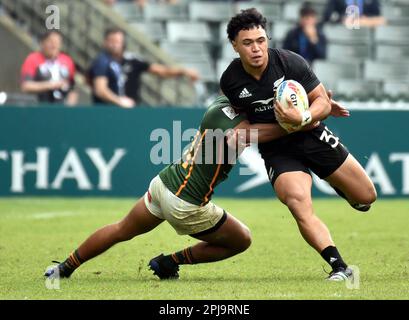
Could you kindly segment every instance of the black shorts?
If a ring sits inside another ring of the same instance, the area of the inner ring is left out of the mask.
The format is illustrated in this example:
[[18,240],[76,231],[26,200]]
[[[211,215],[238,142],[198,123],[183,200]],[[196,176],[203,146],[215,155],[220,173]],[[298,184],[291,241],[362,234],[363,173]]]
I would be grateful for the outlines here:
[[274,186],[275,181],[280,174],[287,172],[300,171],[308,173],[313,172],[322,179],[326,178],[339,168],[346,159],[349,153],[347,149],[343,146],[338,138],[322,123],[318,127],[310,131],[293,133],[271,142],[259,145],[260,152],[264,160],[266,169],[272,185]]

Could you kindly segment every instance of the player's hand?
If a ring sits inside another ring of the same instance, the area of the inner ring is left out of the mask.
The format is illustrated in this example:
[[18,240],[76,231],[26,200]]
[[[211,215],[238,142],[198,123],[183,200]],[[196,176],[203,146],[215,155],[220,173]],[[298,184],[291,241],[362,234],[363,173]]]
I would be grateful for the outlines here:
[[333,94],[331,90],[330,90],[326,92],[331,102],[331,110],[330,115],[334,117],[348,117],[350,116],[350,112],[343,106],[336,101],[332,99]]
[[244,149],[250,145],[250,143],[247,143],[247,139],[246,134],[247,134],[246,129],[238,129],[240,130],[231,129],[226,132],[227,144],[230,149],[234,149],[238,150],[238,154],[240,154]]
[[120,98],[119,96],[119,106],[125,108],[132,108],[136,105],[134,100],[130,98],[125,96],[121,96]]
[[289,98],[287,98],[287,102],[289,106],[289,108],[285,109],[276,99],[275,103],[275,107],[274,110],[277,121],[295,125],[299,126],[302,122],[302,115],[300,111],[296,108],[294,106],[292,102]]

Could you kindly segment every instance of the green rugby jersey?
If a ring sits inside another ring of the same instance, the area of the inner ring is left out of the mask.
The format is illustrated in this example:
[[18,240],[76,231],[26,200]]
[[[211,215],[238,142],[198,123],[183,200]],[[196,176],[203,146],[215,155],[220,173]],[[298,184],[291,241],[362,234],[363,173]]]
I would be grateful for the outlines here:
[[233,128],[246,119],[244,115],[240,115],[236,113],[225,96],[220,96],[215,101],[207,110],[201,122],[200,129],[182,157],[162,170],[159,174],[160,178],[170,191],[180,198],[190,203],[198,205],[204,205],[209,202],[215,187],[221,182],[226,179],[233,165],[229,158],[236,160],[237,156],[236,152],[229,152],[223,133],[227,130]]

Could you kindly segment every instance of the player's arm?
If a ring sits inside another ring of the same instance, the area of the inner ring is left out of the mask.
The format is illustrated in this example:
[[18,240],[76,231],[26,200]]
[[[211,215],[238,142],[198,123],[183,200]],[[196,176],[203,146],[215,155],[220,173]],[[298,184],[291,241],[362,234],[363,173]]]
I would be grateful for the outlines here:
[[[243,120],[230,131],[228,133],[228,137],[227,142],[230,147],[235,147],[238,143],[241,148],[247,147],[251,143],[263,143],[271,141],[280,138],[289,134],[286,130],[281,127],[278,123],[260,123],[250,124],[248,120]],[[310,130],[314,128],[320,124],[317,122],[308,125],[301,130],[303,131]]]
[[[319,80],[306,60],[296,53],[286,50],[281,50],[280,53],[288,79],[292,79],[298,81],[304,88],[308,95],[310,109],[302,113],[295,107],[284,109],[278,101],[275,105],[276,113],[280,119],[280,121],[296,125],[305,125],[325,119],[331,114],[331,101],[327,94],[326,89]],[[292,106],[292,104],[289,100],[289,105]]]
[[236,132],[240,135],[240,134],[245,135],[245,139],[246,143],[262,143],[274,140],[282,137],[288,134],[278,123],[260,123],[250,124],[248,120],[244,120],[235,127],[234,130]]

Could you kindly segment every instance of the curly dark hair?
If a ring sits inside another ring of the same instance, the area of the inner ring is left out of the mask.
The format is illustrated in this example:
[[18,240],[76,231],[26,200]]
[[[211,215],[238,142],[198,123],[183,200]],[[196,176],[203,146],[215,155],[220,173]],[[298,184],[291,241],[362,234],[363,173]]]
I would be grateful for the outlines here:
[[261,27],[266,30],[266,25],[267,21],[265,17],[259,12],[254,8],[248,8],[250,9],[240,10],[242,11],[233,17],[232,17],[228,24],[227,28],[228,40],[233,41],[241,30],[249,30],[255,27]]

